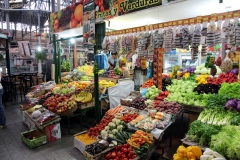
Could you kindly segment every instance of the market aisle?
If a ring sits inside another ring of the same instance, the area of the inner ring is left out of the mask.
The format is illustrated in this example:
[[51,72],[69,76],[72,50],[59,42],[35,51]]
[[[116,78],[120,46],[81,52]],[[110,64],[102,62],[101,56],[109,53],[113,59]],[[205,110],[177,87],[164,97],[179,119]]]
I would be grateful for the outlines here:
[[[19,103],[8,103],[5,109],[7,118],[7,127],[0,131],[0,160],[56,160],[83,160],[84,158],[82,154],[78,150],[73,147],[73,134],[78,131],[73,130],[74,133],[70,135],[62,134],[62,137],[62,138],[34,149],[31,149],[23,143],[22,144],[20,133],[28,130],[26,125],[22,123],[22,119],[21,114],[19,108]],[[67,133],[63,130],[62,133]],[[65,130],[68,127],[64,127]]]

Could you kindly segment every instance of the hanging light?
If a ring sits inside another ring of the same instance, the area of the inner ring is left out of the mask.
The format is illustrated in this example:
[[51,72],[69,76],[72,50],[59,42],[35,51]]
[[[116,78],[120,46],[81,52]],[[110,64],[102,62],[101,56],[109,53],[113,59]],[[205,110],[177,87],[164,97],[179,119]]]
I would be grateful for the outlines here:
[[37,49],[39,52],[41,51],[41,47],[39,45]]
[[72,44],[75,43],[75,39],[71,38],[70,41]]

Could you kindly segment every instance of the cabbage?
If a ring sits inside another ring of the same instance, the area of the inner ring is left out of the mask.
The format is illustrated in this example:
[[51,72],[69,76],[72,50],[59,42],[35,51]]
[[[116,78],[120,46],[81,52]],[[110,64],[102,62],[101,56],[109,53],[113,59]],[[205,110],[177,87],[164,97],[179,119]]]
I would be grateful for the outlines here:
[[198,70],[197,68],[194,72],[195,74],[199,74],[200,72],[199,68]]
[[206,69],[205,67],[201,69],[200,72],[202,74],[207,74],[208,72],[207,67]]
[[237,107],[237,103],[238,104],[236,99],[234,99],[227,101],[227,103],[225,105],[225,109],[228,110],[232,108],[236,108]]

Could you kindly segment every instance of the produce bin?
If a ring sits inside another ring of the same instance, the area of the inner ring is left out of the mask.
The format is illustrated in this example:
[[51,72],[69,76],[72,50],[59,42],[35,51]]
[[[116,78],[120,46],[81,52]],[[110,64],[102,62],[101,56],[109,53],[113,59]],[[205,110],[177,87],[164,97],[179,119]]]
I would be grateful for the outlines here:
[[[78,149],[78,151],[79,149],[81,153],[84,153],[85,149],[87,145],[75,137],[78,135],[83,134],[89,131],[84,131],[79,133],[78,133],[74,135],[74,147]],[[97,139],[95,142],[92,143],[94,143],[98,141]]]
[[121,105],[129,106],[131,103],[133,101],[137,98],[141,97],[141,96],[140,92],[136,91],[131,91],[129,95],[124,98],[121,98],[120,101]]
[[21,137],[22,141],[26,144],[32,149],[47,143],[47,136],[39,131],[37,130],[30,130],[32,131],[28,131],[21,133]]

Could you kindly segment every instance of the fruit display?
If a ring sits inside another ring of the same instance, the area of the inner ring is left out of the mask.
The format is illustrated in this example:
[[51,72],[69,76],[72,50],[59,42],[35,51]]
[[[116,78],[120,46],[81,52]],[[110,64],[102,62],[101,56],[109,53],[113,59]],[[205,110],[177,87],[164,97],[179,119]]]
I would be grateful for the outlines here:
[[54,94],[50,92],[48,93],[38,97],[38,104],[42,105],[42,103],[43,105],[45,101],[50,97],[54,95]]
[[117,75],[121,76],[122,74],[122,69],[121,69],[117,67],[115,68],[114,69],[114,73]]
[[57,86],[52,89],[52,93],[55,94],[61,94],[59,95],[63,94],[63,95],[67,94],[74,93],[76,89],[74,86],[70,87],[67,87],[69,86],[65,84],[61,86]]
[[132,146],[129,145],[129,144],[125,144],[123,145],[119,145],[113,150],[109,152],[108,151],[104,158],[107,160],[116,159],[116,158],[126,160],[128,160],[136,158],[137,156],[134,152]]
[[237,75],[234,74],[230,72],[231,73],[222,73],[216,78],[208,77],[207,82],[213,84],[219,85],[225,82],[226,83],[233,83],[238,82],[238,78]]
[[147,107],[145,103],[146,98],[142,97],[141,98],[137,98],[133,101],[132,102],[130,105],[130,107],[137,108],[135,109],[143,110]]
[[88,86],[90,85],[90,82],[78,81],[74,81],[69,83],[68,84],[69,89],[70,88],[75,87],[76,90],[83,90]]
[[91,101],[92,99],[92,93],[87,92],[83,91],[82,91],[78,94],[76,94],[72,95],[72,97],[76,102],[83,103],[87,103]]
[[143,88],[148,88],[153,86],[154,85],[153,78],[150,79],[143,84],[142,87]]
[[200,159],[201,155],[202,157],[202,152],[201,148],[200,148],[197,146],[189,146],[186,148],[182,145],[178,147],[177,151],[178,152],[173,155],[173,160],[182,160],[180,159],[189,160],[195,160]]
[[164,91],[160,92],[157,96],[156,98],[155,96],[155,100],[159,100],[162,101],[168,96],[169,92],[167,91]]
[[146,94],[145,95],[146,98],[149,99],[153,100],[154,98],[158,96],[158,94],[161,92],[155,85],[153,86],[147,90]]
[[55,109],[58,103],[60,103],[65,101],[69,98],[66,96],[54,95],[56,96],[52,96],[48,98],[47,98],[43,105],[43,106],[47,107],[50,111],[55,111]]
[[134,152],[140,157],[143,157],[147,155],[148,150],[150,146],[153,142],[153,137],[152,135],[141,130],[137,130],[134,134],[132,134],[131,138],[127,140],[127,143],[133,147],[134,148]]
[[115,85],[112,81],[100,80],[99,82],[99,86],[107,87],[107,88],[115,86]]
[[173,115],[174,117],[182,108],[183,107],[179,104],[175,102],[162,102],[160,103],[156,106],[154,107],[160,112],[162,112]]
[[75,99],[71,98],[67,99],[64,101],[57,104],[55,108],[56,113],[62,113],[68,110],[71,110],[74,106],[75,108],[76,104]]
[[80,72],[84,72],[87,76],[91,76],[93,72],[93,66],[92,66],[85,64],[85,65],[77,67],[77,71]]
[[113,121],[111,120],[115,117],[106,115],[103,119],[102,117],[102,119],[99,124],[98,123],[95,127],[91,127],[88,132],[88,135],[93,136],[98,136],[101,131],[111,122]]
[[97,141],[97,138],[93,136],[88,135],[87,131],[86,133],[79,134],[74,137],[76,138],[82,142],[86,145],[88,145],[92,143]]

